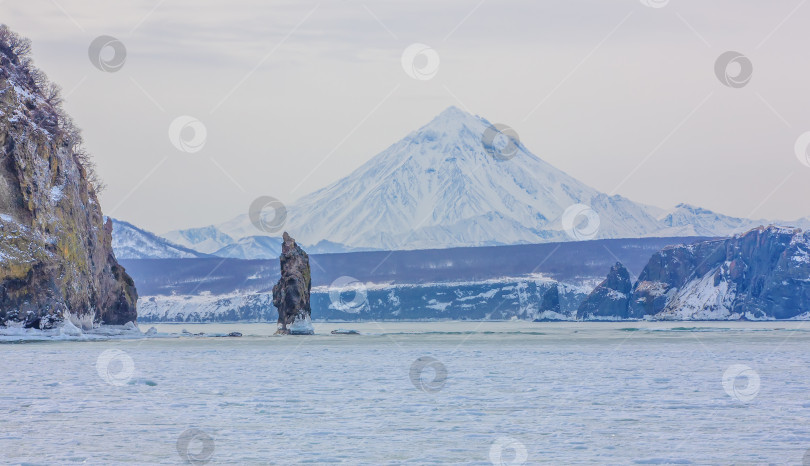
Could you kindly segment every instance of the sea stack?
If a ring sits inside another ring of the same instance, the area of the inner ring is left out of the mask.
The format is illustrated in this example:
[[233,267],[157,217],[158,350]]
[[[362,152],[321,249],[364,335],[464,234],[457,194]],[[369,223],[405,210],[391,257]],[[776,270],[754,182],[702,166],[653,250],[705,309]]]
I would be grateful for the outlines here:
[[313,334],[314,330],[311,323],[310,292],[311,288],[311,276],[308,255],[287,232],[283,232],[282,250],[280,258],[281,278],[273,289],[273,304],[278,310],[278,327],[277,334]]

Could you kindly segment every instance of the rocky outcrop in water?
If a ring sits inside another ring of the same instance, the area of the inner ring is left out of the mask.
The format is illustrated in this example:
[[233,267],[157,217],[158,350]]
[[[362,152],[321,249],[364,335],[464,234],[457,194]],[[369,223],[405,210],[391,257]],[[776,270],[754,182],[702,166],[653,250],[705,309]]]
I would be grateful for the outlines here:
[[311,276],[308,256],[288,233],[284,231],[283,236],[282,252],[280,257],[281,277],[273,289],[273,304],[278,310],[279,317],[278,322],[279,328],[277,334],[309,334],[313,333],[311,322],[310,293],[311,289]]
[[581,304],[577,312],[577,318],[589,320],[608,319],[628,319],[628,304],[632,288],[632,283],[629,272],[621,263],[617,262],[611,268],[605,280],[595,288],[591,294]]
[[52,328],[68,316],[85,327],[98,323],[119,324],[136,321],[137,295],[133,281],[115,259],[111,245],[111,223],[104,221],[96,193],[98,187],[89,158],[82,148],[79,132],[61,108],[58,87],[48,82],[43,73],[33,67],[29,55],[30,43],[0,25],[0,325],[22,325],[35,328]]
[[559,314],[562,314],[559,288],[557,284],[552,284],[544,294],[543,294],[539,308],[540,312],[551,312]]
[[[626,310],[617,305],[612,312],[615,317],[641,318],[646,317],[668,320],[726,320],[747,319],[752,320],[810,318],[810,234],[799,229],[769,226],[756,228],[728,239],[707,241],[685,246],[670,246],[654,254],[634,285]],[[609,307],[606,296],[597,293],[597,288],[586,301],[595,305]]]

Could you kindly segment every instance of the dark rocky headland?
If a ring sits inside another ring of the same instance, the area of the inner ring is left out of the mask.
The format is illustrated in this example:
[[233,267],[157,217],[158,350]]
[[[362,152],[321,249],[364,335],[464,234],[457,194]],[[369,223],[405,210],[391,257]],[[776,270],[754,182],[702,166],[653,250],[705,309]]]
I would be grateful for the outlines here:
[[82,147],[80,133],[62,109],[59,88],[48,81],[43,73],[32,65],[29,42],[0,25],[0,326],[13,325],[44,329],[53,328],[68,316],[85,325],[102,324],[118,325],[136,321],[137,294],[133,281],[116,260],[111,245],[111,222],[105,223],[97,196],[100,184],[95,176],[91,160]]
[[654,254],[625,298],[628,283],[614,266],[605,282],[592,292],[579,309],[578,317],[596,316],[609,319],[646,318],[665,320],[734,320],[807,319],[810,315],[810,233],[794,228],[770,226],[756,228],[731,238],[667,247]]

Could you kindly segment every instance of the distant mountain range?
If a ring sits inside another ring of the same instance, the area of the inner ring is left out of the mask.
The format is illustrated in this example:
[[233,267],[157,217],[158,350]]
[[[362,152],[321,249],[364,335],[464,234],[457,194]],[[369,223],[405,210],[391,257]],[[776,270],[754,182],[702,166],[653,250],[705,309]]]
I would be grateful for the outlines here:
[[155,234],[139,228],[127,222],[112,218],[113,229],[112,244],[116,257],[120,259],[183,259],[213,257],[211,255],[202,253],[198,251],[175,244]]
[[[118,259],[181,259],[217,257],[239,259],[278,259],[281,248],[281,238],[266,236],[251,236],[234,240],[213,227],[208,227],[174,232],[163,237],[135,226],[128,222],[112,218],[113,228],[113,248]],[[338,244],[323,241],[316,246],[306,246],[306,252],[317,254],[322,253],[355,252],[354,248],[347,248]],[[195,246],[193,248],[182,244]]]
[[[598,227],[587,234],[588,238],[613,238],[693,236],[726,236],[772,223],[809,228],[810,217],[790,222],[734,218],[682,203],[669,211],[635,202],[618,195],[610,196],[586,185],[535,156],[507,131],[497,132],[489,121],[451,106],[427,124],[374,157],[343,179],[303,197],[287,208],[286,230],[292,232],[308,252],[319,253],[379,250],[403,250],[542,243],[583,239],[571,236],[572,224],[564,225],[564,215],[573,206],[587,206],[598,218]],[[246,213],[218,225],[173,231],[163,235],[174,245],[165,253],[174,254],[177,246],[202,253],[231,258],[260,259],[279,256],[280,238],[256,229]],[[153,254],[149,251],[128,250],[123,257]],[[574,219],[581,228],[584,216]]]
[[[336,183],[308,195],[287,207],[285,230],[292,232],[311,256],[314,318],[327,320],[476,319],[575,320],[672,319],[677,320],[808,319],[807,268],[810,236],[790,227],[756,227],[775,223],[810,228],[810,219],[787,222],[734,218],[682,203],[668,211],[599,192],[537,158],[515,139],[495,141],[491,123],[452,107]],[[113,221],[114,250],[138,285],[140,322],[170,322],[275,321],[271,289],[277,278],[281,239],[256,229],[247,213],[219,225],[174,231],[160,237],[125,222]],[[566,212],[578,212],[573,221]]]

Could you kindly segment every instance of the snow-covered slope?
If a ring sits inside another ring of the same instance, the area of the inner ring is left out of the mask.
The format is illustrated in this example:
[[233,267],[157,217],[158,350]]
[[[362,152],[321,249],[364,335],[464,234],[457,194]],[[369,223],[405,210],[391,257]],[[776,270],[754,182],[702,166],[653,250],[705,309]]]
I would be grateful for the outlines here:
[[[561,218],[566,208],[576,204],[588,204],[599,214],[601,222],[598,237],[628,237],[641,236],[658,228],[657,209],[635,203],[620,196],[608,196],[582,183],[531,154],[522,144],[517,143],[515,157],[505,160],[492,156],[484,145],[485,131],[491,126],[488,121],[451,107],[424,126],[379,154],[348,176],[329,186],[304,197],[288,208],[287,229],[294,232],[303,244],[314,244],[326,240],[357,248],[393,249],[442,248],[448,247],[530,243],[569,239],[562,228]],[[238,236],[254,229],[244,214],[218,227],[225,234]]]
[[203,254],[188,248],[174,244],[150,232],[141,229],[129,223],[120,220],[112,219],[113,226],[112,245],[117,259],[172,259],[210,257],[206,254]]
[[[755,220],[736,218],[716,213],[702,208],[680,203],[675,208],[661,219],[662,230],[654,233],[660,236],[667,236],[673,233],[679,236],[728,236],[742,231],[746,231],[759,225],[768,224],[768,220]],[[666,235],[659,235],[662,231]]]
[[[302,244],[335,243],[336,249],[410,249],[533,243],[577,239],[658,236],[727,236],[769,222],[735,218],[683,204],[670,211],[637,203],[620,196],[609,196],[582,183],[538,158],[519,142],[511,141],[512,157],[493,157],[493,144],[489,139],[491,123],[451,106],[427,124],[374,157],[345,178],[300,199],[288,207],[286,229],[294,233]],[[219,225],[169,233],[167,237],[177,243],[205,252],[213,253],[242,238],[265,234],[254,227],[246,214]],[[598,214],[598,229],[595,236],[572,238],[563,226],[563,212],[578,204],[584,204]],[[809,220],[779,223],[805,227]]]
[[274,259],[278,258],[281,252],[281,239],[272,237],[262,236],[249,236],[241,239],[214,252],[213,255],[230,258],[245,259]]
[[[234,238],[224,233],[214,225],[205,227],[171,231],[163,235],[163,237],[176,244],[204,253],[213,253],[235,242]],[[244,235],[240,235],[235,238],[240,238]]]

